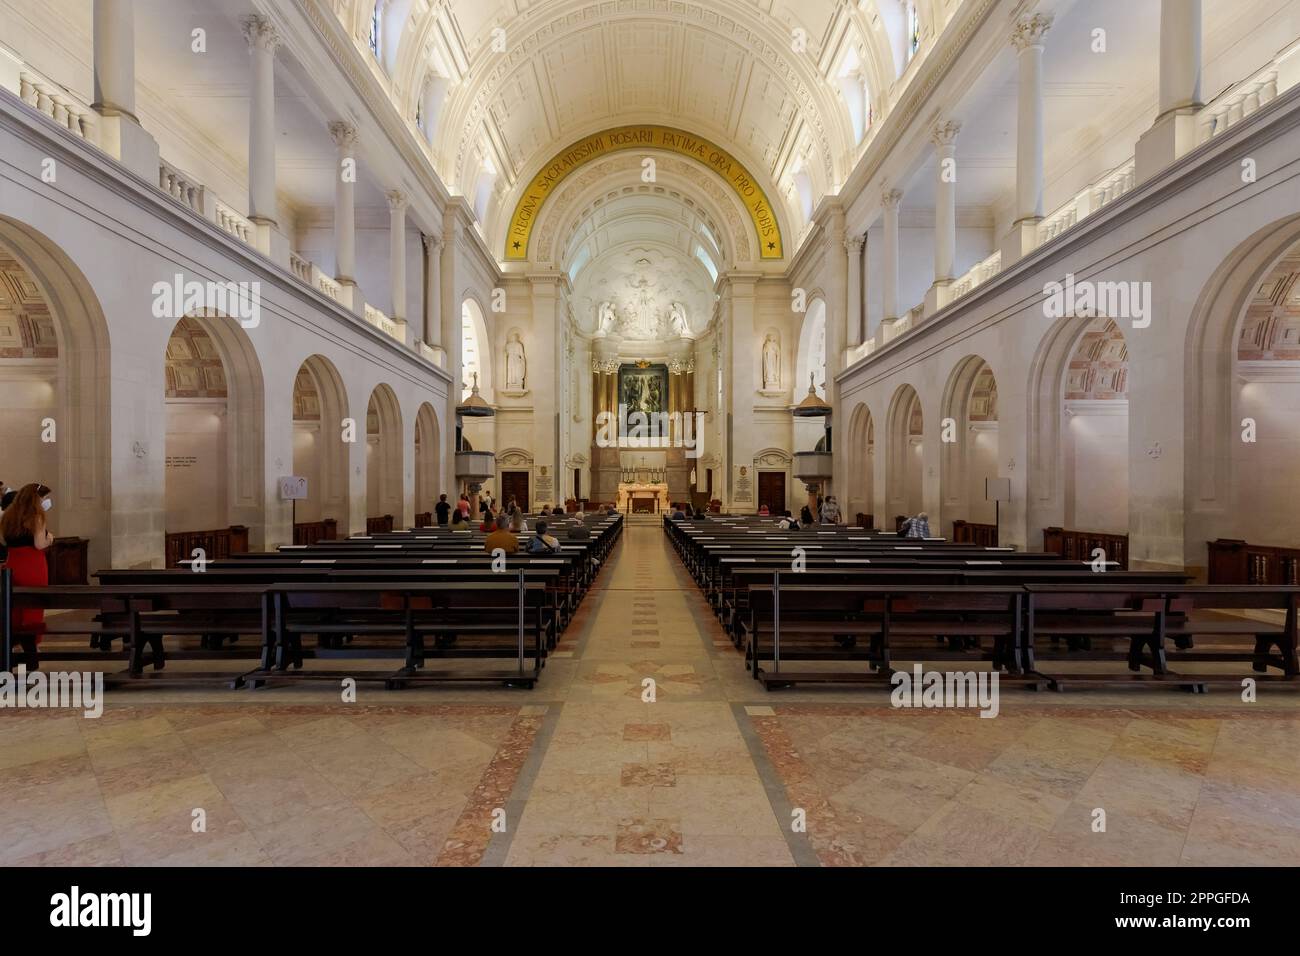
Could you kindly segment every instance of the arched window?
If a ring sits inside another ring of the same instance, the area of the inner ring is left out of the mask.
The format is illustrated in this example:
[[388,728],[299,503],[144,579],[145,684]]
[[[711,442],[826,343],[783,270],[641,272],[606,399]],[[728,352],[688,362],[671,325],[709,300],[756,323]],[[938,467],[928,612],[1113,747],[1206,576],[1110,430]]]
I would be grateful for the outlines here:
[[906,19],[907,30],[906,39],[907,37],[906,56],[909,63],[919,48],[920,42],[920,24],[915,2],[906,2],[907,21]]
[[381,25],[383,0],[376,0],[372,13],[369,30],[368,43],[373,55],[378,59],[380,51]]
[[482,344],[479,332],[479,325],[482,320],[477,303],[471,299],[466,299],[462,306],[462,325],[461,362],[463,373],[462,400],[467,399],[476,383],[480,389],[480,395],[487,391],[488,383],[483,380]]

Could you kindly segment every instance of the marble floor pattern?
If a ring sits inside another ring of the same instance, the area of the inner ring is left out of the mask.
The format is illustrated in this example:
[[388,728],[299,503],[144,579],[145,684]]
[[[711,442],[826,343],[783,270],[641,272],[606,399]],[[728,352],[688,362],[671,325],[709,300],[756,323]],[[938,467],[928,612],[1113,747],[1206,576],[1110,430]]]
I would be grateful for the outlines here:
[[58,711],[0,711],[0,865],[588,865],[615,866],[772,865],[1255,865],[1300,863],[1300,694],[1277,689],[1246,705],[1226,691],[1196,697],[1163,689],[1044,694],[1006,692],[995,720],[970,712],[891,710],[884,690],[808,688],[766,693],[754,683],[654,522],[633,521],[533,691],[453,686],[386,692],[362,683],[355,704],[319,685],[249,691],[131,688],[110,693],[98,720]]

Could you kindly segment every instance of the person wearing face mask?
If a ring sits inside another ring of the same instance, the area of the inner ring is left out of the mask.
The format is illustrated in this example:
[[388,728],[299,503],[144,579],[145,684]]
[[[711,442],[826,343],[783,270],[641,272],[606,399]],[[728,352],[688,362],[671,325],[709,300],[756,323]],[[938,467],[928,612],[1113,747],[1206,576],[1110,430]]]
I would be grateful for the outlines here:
[[[20,488],[0,518],[0,535],[7,547],[4,566],[11,571],[14,587],[48,587],[48,566],[44,552],[53,542],[54,538],[47,525],[46,516],[53,503],[48,486],[32,483]],[[36,645],[44,628],[44,611],[39,608],[15,608],[11,613],[11,625],[17,631],[27,631],[28,635],[17,638],[24,648],[29,670],[37,669]]]

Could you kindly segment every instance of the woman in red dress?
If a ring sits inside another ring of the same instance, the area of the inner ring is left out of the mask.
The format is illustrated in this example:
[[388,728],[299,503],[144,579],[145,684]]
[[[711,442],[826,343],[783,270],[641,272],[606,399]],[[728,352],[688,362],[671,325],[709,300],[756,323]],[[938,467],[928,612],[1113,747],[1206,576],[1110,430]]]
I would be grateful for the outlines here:
[[[11,570],[13,585],[17,587],[48,587],[48,567],[44,551],[53,543],[53,536],[47,527],[46,513],[52,505],[49,487],[37,484],[28,484],[22,488],[0,517],[0,533],[8,549],[4,566]],[[27,634],[15,637],[15,643],[21,644],[25,652],[28,669],[33,671],[38,665],[36,647],[44,627],[44,611],[39,608],[15,608],[11,613],[12,628]]]

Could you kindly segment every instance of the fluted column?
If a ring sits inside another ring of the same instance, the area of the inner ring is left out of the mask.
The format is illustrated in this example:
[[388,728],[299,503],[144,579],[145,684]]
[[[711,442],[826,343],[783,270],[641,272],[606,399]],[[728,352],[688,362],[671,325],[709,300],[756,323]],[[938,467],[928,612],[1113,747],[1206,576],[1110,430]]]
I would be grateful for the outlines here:
[[852,348],[860,345],[863,339],[862,274],[862,250],[864,242],[864,236],[849,236],[844,242],[848,259],[848,296],[846,338],[846,346]]
[[392,318],[399,321],[406,320],[406,254],[405,233],[407,201],[407,195],[399,190],[391,190],[386,193],[390,214],[390,282]]
[[1003,268],[1033,250],[1036,244],[1038,223],[1043,215],[1043,189],[1044,119],[1042,59],[1045,35],[1052,25],[1053,16],[1037,13],[1017,21],[1010,40],[1018,52],[1017,187],[1012,231],[1003,248]]
[[280,44],[280,36],[271,22],[261,15],[251,15],[241,20],[244,35],[249,45],[252,62],[251,79],[249,146],[249,218],[259,224],[276,225],[275,110],[274,70],[275,52]]
[[338,148],[335,182],[334,234],[336,259],[335,278],[342,285],[353,288],[356,284],[355,233],[355,182],[357,174],[355,151],[357,136],[356,128],[344,122],[335,121],[329,124],[329,130]]
[[899,205],[903,195],[900,190],[886,188],[882,194],[883,224],[882,275],[883,322],[891,323],[899,318],[898,296],[899,276]]
[[134,50],[134,0],[93,0],[93,55],[94,109],[101,113],[121,113],[136,121]]
[[432,235],[422,235],[422,242],[425,254],[426,292],[423,322],[423,340],[428,346],[441,347],[441,252],[443,241],[441,237]]

